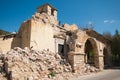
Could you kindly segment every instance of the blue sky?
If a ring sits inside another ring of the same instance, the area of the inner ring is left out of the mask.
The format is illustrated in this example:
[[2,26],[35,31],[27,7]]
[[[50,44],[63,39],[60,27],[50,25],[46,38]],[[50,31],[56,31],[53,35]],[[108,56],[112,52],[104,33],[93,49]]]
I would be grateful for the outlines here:
[[58,12],[58,19],[61,23],[76,24],[80,27],[93,24],[95,30],[100,33],[103,34],[101,33],[108,31],[106,32],[110,32],[113,34],[117,28],[120,32],[120,0],[0,0],[0,29],[1,29],[12,32],[14,31],[18,31],[19,28],[22,22],[26,20],[32,16],[35,12],[37,7],[43,4],[48,3],[49,3],[56,8],[57,8]]

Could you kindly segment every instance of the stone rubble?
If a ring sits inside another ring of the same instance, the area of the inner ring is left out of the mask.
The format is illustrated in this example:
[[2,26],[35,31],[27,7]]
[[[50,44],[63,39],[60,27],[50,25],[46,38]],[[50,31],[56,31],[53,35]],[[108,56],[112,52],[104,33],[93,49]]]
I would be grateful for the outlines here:
[[95,68],[96,67],[89,65],[91,64],[86,64],[84,68],[84,69],[86,73],[95,72],[99,72],[100,70],[101,69]]
[[[57,54],[53,53],[48,50],[39,51],[30,49],[26,47],[27,48],[22,49],[18,47],[16,47],[5,54],[4,56],[1,56],[1,63],[5,63],[1,66],[1,70],[3,67],[3,69],[7,75],[8,75],[11,80],[44,80],[44,78],[48,79],[53,77],[53,75],[57,74],[61,74],[67,72],[71,72],[72,70],[70,64],[66,61],[61,58],[59,54]],[[63,62],[62,64],[60,63]]]
[[[72,69],[70,65],[67,61],[66,59],[62,59],[60,55],[58,54],[52,53],[51,51],[47,50],[39,51],[31,49],[30,49],[26,47],[23,49],[22,49],[18,47],[14,47],[16,48],[12,49],[5,54],[0,54],[0,78],[3,80],[52,80],[50,79],[55,80],[65,80],[70,77],[73,77],[74,75],[74,73],[72,73]],[[84,72],[97,72],[96,68],[92,67],[88,65],[84,68]]]

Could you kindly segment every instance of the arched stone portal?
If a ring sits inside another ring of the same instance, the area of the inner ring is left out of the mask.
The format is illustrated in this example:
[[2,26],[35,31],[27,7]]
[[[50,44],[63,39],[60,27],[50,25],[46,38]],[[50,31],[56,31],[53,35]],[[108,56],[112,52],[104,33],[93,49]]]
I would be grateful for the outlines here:
[[90,38],[88,38],[85,43],[84,51],[85,53],[84,60],[86,64],[89,64],[96,67],[99,67],[99,63],[98,50],[97,45],[94,39]]

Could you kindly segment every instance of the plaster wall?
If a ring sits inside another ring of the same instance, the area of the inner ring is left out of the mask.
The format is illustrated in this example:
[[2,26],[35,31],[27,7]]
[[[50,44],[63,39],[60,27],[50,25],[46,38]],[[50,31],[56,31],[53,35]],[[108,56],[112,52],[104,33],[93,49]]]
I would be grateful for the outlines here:
[[0,38],[0,52],[1,52],[5,53],[11,49],[11,45],[12,45],[13,38],[10,38],[6,40],[3,40],[3,38]]
[[31,27],[30,42],[30,47],[34,46],[32,47],[35,49],[41,50],[45,49],[49,49],[51,51],[55,52],[55,39],[53,38],[54,34],[53,30],[52,25],[43,23],[44,22],[39,22],[32,20],[31,23]]
[[30,47],[30,41],[31,27],[31,20],[29,20],[25,22],[21,25],[19,32],[19,34],[18,34],[20,38],[20,42],[21,46],[19,47],[23,48],[26,47]]

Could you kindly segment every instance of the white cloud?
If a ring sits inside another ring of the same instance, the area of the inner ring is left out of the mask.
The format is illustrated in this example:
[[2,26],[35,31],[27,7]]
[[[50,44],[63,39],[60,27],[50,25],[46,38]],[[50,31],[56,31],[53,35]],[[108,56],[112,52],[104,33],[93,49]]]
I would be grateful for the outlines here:
[[89,21],[88,24],[91,25],[94,23],[91,21]]
[[114,23],[115,21],[116,20],[111,20],[110,23]]
[[104,20],[104,23],[108,23],[110,21],[108,20]]
[[115,23],[115,20],[104,20],[104,23],[111,23],[109,24]]

